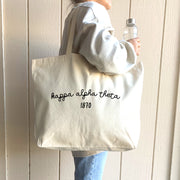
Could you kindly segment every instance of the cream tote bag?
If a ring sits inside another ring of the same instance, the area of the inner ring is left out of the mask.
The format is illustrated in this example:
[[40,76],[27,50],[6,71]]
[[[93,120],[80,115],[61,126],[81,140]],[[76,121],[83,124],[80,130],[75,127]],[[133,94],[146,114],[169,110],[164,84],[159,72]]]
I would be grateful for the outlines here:
[[142,62],[137,64],[127,72],[121,75],[107,75],[98,71],[95,67],[88,63],[86,59],[79,54],[75,54],[71,53],[72,47],[73,31],[75,27],[75,20],[72,20],[72,26],[67,49],[67,54],[65,55],[32,60],[32,72],[33,94],[35,118],[34,125],[34,133],[38,146],[44,148],[62,150],[71,150],[76,151],[93,150],[124,151],[135,149],[137,147],[140,133],[140,112],[141,98],[143,86],[143,76],[144,72]]

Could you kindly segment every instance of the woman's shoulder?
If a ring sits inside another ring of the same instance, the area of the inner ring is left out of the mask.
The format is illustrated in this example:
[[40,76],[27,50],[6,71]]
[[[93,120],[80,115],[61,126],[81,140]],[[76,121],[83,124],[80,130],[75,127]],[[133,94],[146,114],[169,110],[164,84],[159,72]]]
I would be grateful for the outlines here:
[[86,1],[88,2],[79,3],[73,8],[78,8],[79,13],[86,18],[90,17],[91,18],[93,17],[97,19],[98,21],[99,22],[107,24],[111,24],[110,18],[108,13],[104,6],[103,6],[100,4],[96,2],[90,1]]

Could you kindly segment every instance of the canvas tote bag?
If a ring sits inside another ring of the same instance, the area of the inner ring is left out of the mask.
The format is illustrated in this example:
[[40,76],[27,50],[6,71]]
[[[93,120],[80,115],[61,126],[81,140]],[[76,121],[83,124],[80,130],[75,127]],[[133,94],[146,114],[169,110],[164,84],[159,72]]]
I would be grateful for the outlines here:
[[80,151],[83,150],[98,150],[121,151],[125,151],[137,148],[140,132],[140,110],[143,81],[143,75],[144,71],[142,62],[138,63],[126,73],[119,75],[109,75],[99,72],[95,67],[88,63],[84,57],[79,54],[75,54],[71,53],[75,26],[75,21],[76,17],[74,17],[71,24],[69,41],[68,43],[66,55],[32,60],[32,71],[33,93],[35,119],[34,124],[34,132],[35,138],[39,147],[51,149]]

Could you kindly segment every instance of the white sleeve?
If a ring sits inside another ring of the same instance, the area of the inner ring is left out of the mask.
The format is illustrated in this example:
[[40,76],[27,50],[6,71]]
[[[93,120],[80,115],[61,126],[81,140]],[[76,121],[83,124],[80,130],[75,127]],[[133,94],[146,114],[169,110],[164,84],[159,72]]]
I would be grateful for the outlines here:
[[90,22],[83,22],[81,26],[77,32],[77,35],[80,37],[80,42],[79,53],[81,54],[92,64],[101,72],[107,73],[110,74],[120,74],[126,72],[134,66],[136,62],[137,57],[132,44],[126,41],[120,41],[115,37],[112,35],[112,31],[114,31],[114,29],[110,27],[108,28],[104,28],[103,24],[96,22],[92,21]]

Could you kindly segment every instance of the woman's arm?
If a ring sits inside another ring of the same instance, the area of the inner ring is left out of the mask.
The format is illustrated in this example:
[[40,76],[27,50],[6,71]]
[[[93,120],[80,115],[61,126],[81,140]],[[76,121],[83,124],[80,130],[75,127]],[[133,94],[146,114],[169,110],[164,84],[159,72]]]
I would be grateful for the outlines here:
[[84,21],[81,25],[77,31],[77,36],[80,37],[79,48],[79,53],[81,54],[92,64],[101,72],[107,73],[110,74],[120,74],[126,72],[132,68],[135,65],[137,57],[135,50],[133,46],[130,42],[124,41],[120,41],[115,37],[111,33],[115,30],[111,27],[107,28],[105,28],[103,24],[99,23],[95,18],[94,20],[87,22]]

